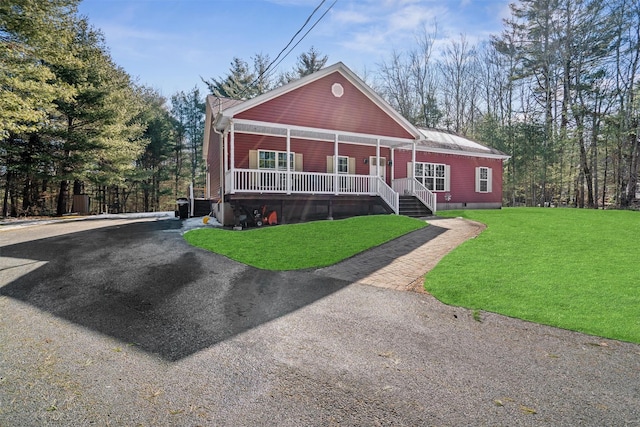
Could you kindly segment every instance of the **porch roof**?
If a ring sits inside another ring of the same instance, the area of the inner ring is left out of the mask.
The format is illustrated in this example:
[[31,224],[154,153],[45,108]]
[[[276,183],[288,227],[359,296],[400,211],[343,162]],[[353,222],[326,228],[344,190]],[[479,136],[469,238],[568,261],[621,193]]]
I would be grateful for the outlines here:
[[319,141],[335,142],[337,136],[338,142],[365,145],[377,145],[379,140],[381,147],[406,148],[410,148],[417,140],[378,135],[355,133],[336,130],[323,129],[265,122],[240,119],[236,119],[232,121],[235,132],[253,134],[276,136],[286,138],[288,131],[291,138],[304,139]]

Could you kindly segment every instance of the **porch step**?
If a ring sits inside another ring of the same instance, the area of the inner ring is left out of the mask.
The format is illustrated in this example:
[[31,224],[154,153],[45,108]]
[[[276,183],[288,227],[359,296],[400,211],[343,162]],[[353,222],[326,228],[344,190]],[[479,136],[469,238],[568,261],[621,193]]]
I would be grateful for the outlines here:
[[424,217],[432,215],[432,211],[424,205],[414,196],[399,196],[399,214],[412,217]]
[[211,213],[212,207],[211,200],[205,199],[194,199],[194,212],[192,213],[192,217],[203,217]]

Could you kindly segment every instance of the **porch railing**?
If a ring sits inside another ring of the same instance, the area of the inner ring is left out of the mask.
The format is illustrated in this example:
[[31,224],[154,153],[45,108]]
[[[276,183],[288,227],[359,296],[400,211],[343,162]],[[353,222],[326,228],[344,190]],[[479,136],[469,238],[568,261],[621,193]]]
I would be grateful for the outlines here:
[[437,201],[436,194],[428,189],[419,181],[414,178],[394,179],[392,183],[393,190],[402,195],[412,195],[419,199],[425,206],[431,210],[433,214],[436,214]]
[[248,169],[236,169],[227,172],[225,178],[225,193],[299,194],[310,194],[314,195],[329,194],[370,195],[379,196],[398,214],[399,203],[398,194],[379,177],[367,175],[357,175],[305,172],[294,172]]

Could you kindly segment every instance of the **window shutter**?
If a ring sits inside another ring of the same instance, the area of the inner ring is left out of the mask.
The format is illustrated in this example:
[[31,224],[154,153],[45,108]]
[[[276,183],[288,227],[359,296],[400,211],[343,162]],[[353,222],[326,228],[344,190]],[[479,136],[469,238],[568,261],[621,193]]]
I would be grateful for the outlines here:
[[256,150],[249,150],[249,168],[252,169],[258,169],[258,151]]
[[445,174],[444,191],[446,192],[450,192],[450,165],[445,165]]
[[407,165],[407,178],[413,178],[415,174],[413,162],[408,162]]
[[327,173],[333,173],[334,169],[334,167],[333,156],[327,156]]
[[487,192],[490,193],[492,192],[492,170],[491,168],[487,168]]
[[480,169],[481,168],[477,167],[475,169],[475,192],[480,192]]
[[301,153],[295,153],[295,159],[294,163],[295,171],[303,171],[303,154]]
[[351,174],[355,174],[356,172],[356,159],[353,157],[349,157],[348,162],[348,173]]

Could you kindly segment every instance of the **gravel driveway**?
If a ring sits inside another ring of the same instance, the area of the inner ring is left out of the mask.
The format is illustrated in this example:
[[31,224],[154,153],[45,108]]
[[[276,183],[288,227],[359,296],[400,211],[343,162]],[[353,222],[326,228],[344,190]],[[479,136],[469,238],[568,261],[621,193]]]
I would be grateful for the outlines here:
[[640,426],[640,346],[547,327],[484,312],[477,321],[468,310],[443,305],[429,295],[368,286],[311,271],[264,272],[187,245],[181,237],[179,220],[94,223],[103,227],[65,235],[80,225],[48,225],[36,232],[27,230],[0,231],[0,426],[81,425],[203,426],[274,425],[429,425]]

